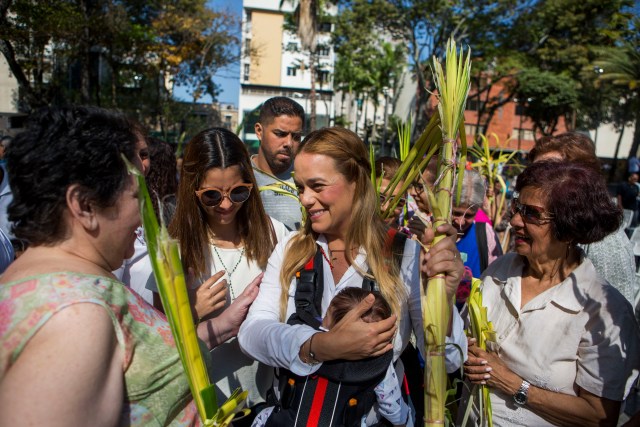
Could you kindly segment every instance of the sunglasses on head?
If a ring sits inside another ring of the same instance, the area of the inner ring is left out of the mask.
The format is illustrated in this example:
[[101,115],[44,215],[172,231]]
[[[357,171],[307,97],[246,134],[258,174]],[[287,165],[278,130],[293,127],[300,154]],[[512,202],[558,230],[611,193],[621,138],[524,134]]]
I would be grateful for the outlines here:
[[[379,195],[380,199],[380,203],[381,205],[383,204],[392,198],[391,196],[387,196],[383,194],[381,194]],[[401,208],[405,206],[406,202],[406,199],[404,198],[399,198],[396,206],[397,208]]]
[[548,222],[553,220],[553,215],[545,211],[544,208],[537,206],[524,204],[520,203],[518,197],[514,197],[511,203],[511,212],[512,216],[519,212],[524,222],[536,224],[540,225]]
[[203,205],[209,207],[215,207],[221,204],[225,197],[235,204],[245,202],[250,196],[253,185],[244,183],[231,187],[227,192],[215,187],[210,187],[195,191],[196,196],[198,197]]

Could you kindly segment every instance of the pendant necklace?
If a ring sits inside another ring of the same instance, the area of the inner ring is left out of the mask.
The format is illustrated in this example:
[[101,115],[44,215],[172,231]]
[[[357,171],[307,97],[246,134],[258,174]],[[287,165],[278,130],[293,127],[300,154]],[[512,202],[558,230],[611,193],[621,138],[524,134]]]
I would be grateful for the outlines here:
[[235,265],[231,271],[227,268],[222,259],[218,251],[216,246],[212,246],[217,257],[223,268],[227,274],[228,280],[228,286],[230,290],[232,301],[235,300],[235,296],[232,285],[231,277],[238,267],[242,259],[245,252],[245,247],[242,248],[240,255]]
[[[335,269],[334,268],[334,266],[332,262],[327,255],[322,247],[319,246],[319,248],[324,258],[328,263],[330,267],[331,270]],[[335,258],[334,259],[335,261]]]

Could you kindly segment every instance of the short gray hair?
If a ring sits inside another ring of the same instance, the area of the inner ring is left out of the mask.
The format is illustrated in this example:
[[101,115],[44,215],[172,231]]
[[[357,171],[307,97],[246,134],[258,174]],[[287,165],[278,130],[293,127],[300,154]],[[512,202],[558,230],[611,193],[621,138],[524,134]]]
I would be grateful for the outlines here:
[[457,184],[458,180],[456,179],[453,190],[453,198],[454,206],[460,206],[465,205],[469,207],[481,208],[483,204],[486,193],[486,189],[485,180],[483,176],[475,170],[465,170],[462,179],[462,186],[459,203],[456,203]]

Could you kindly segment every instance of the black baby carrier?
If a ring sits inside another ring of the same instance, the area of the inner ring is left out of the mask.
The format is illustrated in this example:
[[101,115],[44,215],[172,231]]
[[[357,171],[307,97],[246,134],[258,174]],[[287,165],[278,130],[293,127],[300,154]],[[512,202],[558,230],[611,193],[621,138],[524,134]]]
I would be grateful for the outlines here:
[[[285,369],[278,370],[280,398],[266,423],[266,427],[290,427],[294,426],[317,427],[345,427],[360,426],[362,417],[368,414],[376,402],[375,387],[382,381],[393,358],[393,350],[380,356],[356,361],[337,360],[324,362],[315,374],[308,376],[299,376]],[[318,246],[316,253],[297,274],[297,286],[294,299],[296,310],[288,320],[288,324],[305,324],[319,330],[321,324],[323,285],[323,254]],[[395,230],[389,230],[386,247],[391,247],[395,262],[400,265],[406,236]],[[376,281],[365,276],[362,285],[363,289],[371,291],[379,291]],[[390,425],[385,420],[378,425]]]

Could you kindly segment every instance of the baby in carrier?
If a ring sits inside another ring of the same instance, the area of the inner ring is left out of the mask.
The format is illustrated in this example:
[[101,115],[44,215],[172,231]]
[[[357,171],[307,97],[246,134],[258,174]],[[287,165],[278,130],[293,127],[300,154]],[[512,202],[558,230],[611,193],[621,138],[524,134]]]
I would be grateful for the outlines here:
[[[292,426],[319,426],[323,427],[336,426],[413,426],[413,418],[409,407],[402,396],[400,385],[392,360],[392,350],[383,356],[367,359],[373,370],[381,373],[370,380],[350,382],[325,377],[320,369],[317,374],[306,377],[298,377],[287,371],[281,372],[280,401],[278,405],[266,408],[257,415],[251,427]],[[370,293],[374,294],[375,301],[372,307],[361,317],[364,322],[376,322],[390,317],[392,313],[389,305],[380,293],[367,291],[356,287],[349,287],[339,292],[332,300],[322,321],[321,329],[329,330]],[[376,403],[384,419],[380,422],[367,420],[367,415]]]

